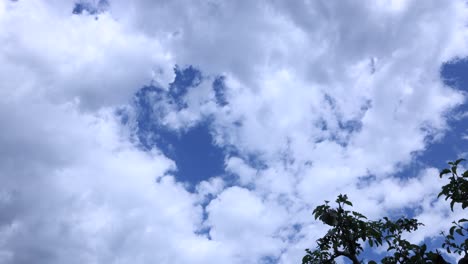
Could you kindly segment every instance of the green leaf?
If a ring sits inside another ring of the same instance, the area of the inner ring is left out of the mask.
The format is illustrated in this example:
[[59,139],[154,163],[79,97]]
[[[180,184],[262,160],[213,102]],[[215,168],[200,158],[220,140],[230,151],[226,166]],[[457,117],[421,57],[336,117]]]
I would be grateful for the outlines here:
[[303,257],[302,262],[304,264],[309,262],[312,261],[312,257],[309,255],[307,255]]
[[468,219],[463,218],[459,220],[458,223],[468,222]]
[[367,219],[368,218],[363,215],[357,212],[353,211],[352,213],[355,217]]
[[458,165],[460,162],[465,161],[467,161],[465,159],[461,158],[457,160],[454,162],[454,165]]
[[452,226],[449,231],[449,233],[452,237],[453,236],[455,228],[456,228],[456,226]]
[[342,202],[352,207],[353,205],[350,201],[346,200],[345,200]]
[[424,243],[421,247],[421,250],[424,255],[425,250],[426,252],[427,247]]
[[456,175],[457,173],[457,166],[453,166],[452,165],[451,170],[453,173],[454,174]]
[[447,169],[445,169],[441,171],[439,175],[441,177],[446,174],[451,173],[451,170]]

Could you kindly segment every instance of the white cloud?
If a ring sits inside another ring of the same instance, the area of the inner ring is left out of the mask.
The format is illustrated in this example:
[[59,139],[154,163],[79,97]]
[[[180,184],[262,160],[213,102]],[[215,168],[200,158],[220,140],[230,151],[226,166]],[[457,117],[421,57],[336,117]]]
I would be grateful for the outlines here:
[[[30,105],[26,108],[16,106],[16,119],[7,124],[12,133],[3,133],[2,147],[6,148],[11,143],[11,150],[6,149],[2,159],[0,178],[2,182],[2,192],[7,199],[2,199],[2,251],[6,256],[11,255],[10,263],[28,263],[32,262],[59,263],[74,261],[78,263],[125,263],[135,261],[146,262],[150,260],[171,261],[180,250],[180,245],[189,241],[207,241],[194,233],[200,227],[202,210],[196,203],[196,196],[188,192],[169,175],[165,176],[166,172],[174,166],[173,162],[157,153],[144,153],[128,142],[125,134],[120,134],[120,125],[110,112],[100,111],[98,115],[89,115],[76,112],[76,106]],[[36,121],[36,116],[22,116],[21,109],[49,117]],[[153,247],[165,247],[164,251],[152,251]],[[8,121],[2,114],[2,122]],[[11,111],[1,111],[6,114]]]
[[234,253],[234,259],[236,263],[257,263],[262,257],[271,256],[278,256],[283,245],[283,240],[279,233],[279,228],[284,225],[287,217],[287,212],[276,204],[265,201],[248,190],[237,187],[232,187],[223,191],[221,195],[210,203],[206,209],[209,214],[208,223],[211,227],[210,234],[213,240],[221,242]]
[[[3,97],[21,96],[34,93],[59,102],[68,101],[77,98],[85,108],[96,108],[106,105],[124,104],[140,86],[150,83],[152,78],[164,85],[172,81],[173,75],[172,68],[174,64],[170,53],[162,48],[159,41],[130,31],[107,14],[100,15],[97,20],[92,16],[79,16],[62,13],[64,9],[57,11],[44,1],[30,1],[6,2],[8,13],[0,21],[4,30],[0,31],[1,50],[2,76],[8,89],[2,89]],[[71,9],[72,5],[65,6]]]
[[[326,228],[312,221],[312,207],[341,193],[348,193],[360,210],[376,217],[409,205],[419,207],[418,216],[428,226],[413,239],[435,235],[435,228],[445,216],[447,208],[443,202],[432,203],[441,183],[432,168],[406,181],[391,176],[411,160],[414,152],[424,151],[428,144],[427,136],[438,136],[446,130],[445,114],[465,100],[461,93],[443,85],[438,72],[442,62],[467,55],[466,29],[467,11],[464,1],[372,1],[358,4],[349,2],[227,1],[188,2],[184,1],[111,1],[110,11],[97,16],[71,15],[73,1],[5,1],[0,1],[0,120],[2,127],[0,138],[0,210],[0,262],[11,263],[149,263],[258,263],[267,256],[284,263],[297,263],[303,252]],[[131,141],[133,131],[117,121],[113,110],[127,104],[137,89],[153,80],[165,87],[173,79],[174,64],[197,66],[207,78],[184,97],[187,107],[181,110],[160,103],[167,112],[162,122],[174,129],[184,129],[210,116],[217,144],[237,149],[239,155],[226,157],[226,171],[236,176],[235,186],[219,177],[201,182],[192,194],[169,173],[176,165],[155,148],[148,153],[138,149]],[[226,76],[226,106],[217,105],[210,84],[219,73]],[[358,189],[360,177],[374,175],[376,180]],[[261,160],[264,166],[255,166],[248,159],[252,154]]]

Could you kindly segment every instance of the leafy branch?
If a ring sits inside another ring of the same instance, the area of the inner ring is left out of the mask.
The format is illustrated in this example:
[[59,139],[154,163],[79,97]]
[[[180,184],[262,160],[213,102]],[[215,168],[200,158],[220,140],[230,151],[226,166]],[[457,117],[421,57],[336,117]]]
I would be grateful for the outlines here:
[[[429,263],[438,264],[447,263],[439,251],[428,251],[425,244],[419,245],[413,244],[403,238],[403,233],[410,233],[417,230],[422,224],[416,220],[403,217],[393,220],[385,217],[376,221],[369,220],[363,214],[347,209],[353,205],[346,195],[340,194],[335,201],[336,206],[332,207],[328,200],[322,205],[317,206],[313,212],[314,218],[331,227],[325,235],[317,240],[317,245],[314,250],[306,249],[306,254],[302,260],[302,264],[334,264],[336,259],[340,257],[346,258],[354,264],[365,263],[359,257],[363,250],[363,245],[367,242],[370,248],[386,245],[389,255],[382,258],[380,262],[389,264],[402,263]],[[458,173],[458,166],[465,159],[459,159],[453,162],[449,162],[450,167],[441,171],[439,176],[449,175],[450,182],[442,187],[438,197],[445,196],[445,200],[450,200],[450,207],[453,212],[454,204],[460,204],[463,210],[468,206],[468,170],[461,174]],[[442,246],[449,253],[465,254],[464,258],[460,259],[459,264],[468,264],[468,239],[463,240],[468,234],[467,219],[464,218],[453,222],[448,234],[441,233],[445,239]],[[369,264],[378,263],[371,260]]]

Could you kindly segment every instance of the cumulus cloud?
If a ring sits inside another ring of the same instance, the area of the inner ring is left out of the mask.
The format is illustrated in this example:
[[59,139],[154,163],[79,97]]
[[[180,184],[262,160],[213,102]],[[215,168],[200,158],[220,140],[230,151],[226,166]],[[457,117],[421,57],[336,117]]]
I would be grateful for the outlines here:
[[154,79],[163,85],[167,85],[173,77],[171,54],[161,46],[158,40],[148,38],[140,34],[129,31],[107,13],[101,14],[97,20],[90,16],[70,15],[72,5],[65,5],[58,11],[51,5],[41,1],[24,1],[12,2],[8,1],[1,22],[4,29],[0,34],[0,38],[3,44],[1,49],[2,79],[6,80],[5,85],[10,89],[2,89],[3,96],[19,96],[33,93],[61,103],[76,99],[86,108],[94,108],[125,103],[139,87]]
[[[4,1],[0,2],[0,120],[2,127],[0,138],[0,263],[216,263],[221,260],[227,263],[297,263],[303,253],[325,229],[313,221],[310,213],[313,206],[340,193],[348,193],[360,210],[374,217],[411,207],[427,227],[413,239],[418,240],[438,234],[438,221],[448,214],[444,202],[433,202],[440,184],[435,169],[427,168],[414,177],[402,180],[393,176],[447,129],[446,114],[465,101],[462,93],[443,84],[439,71],[443,62],[467,56],[466,33],[467,10],[463,1],[371,1],[359,4],[348,1],[255,1],[109,1],[109,6],[97,13],[73,14],[74,1]],[[209,120],[215,143],[226,150],[225,175],[202,181],[191,191],[171,174],[176,165],[156,147],[145,151],[138,146],[135,122],[122,123],[115,114],[117,109],[131,109],[132,95],[143,86],[153,84],[169,95],[176,65],[192,65],[202,72],[200,82],[178,98],[182,106],[176,105],[169,96],[147,98],[154,106],[154,121],[175,131],[188,129],[198,123]]]

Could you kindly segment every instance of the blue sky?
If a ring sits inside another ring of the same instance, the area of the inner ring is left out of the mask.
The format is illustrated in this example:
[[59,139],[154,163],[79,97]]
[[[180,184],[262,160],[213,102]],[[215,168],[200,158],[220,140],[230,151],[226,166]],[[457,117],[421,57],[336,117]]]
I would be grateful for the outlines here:
[[[189,182],[194,185],[201,181],[223,174],[225,156],[233,149],[219,147],[213,141],[210,117],[194,126],[181,131],[174,131],[158,123],[158,119],[153,121],[147,112],[152,112],[152,105],[142,103],[141,99],[150,87],[144,87],[136,93],[136,104],[140,118],[138,119],[139,139],[146,150],[158,146],[164,154],[175,161],[178,169],[175,173],[179,180]],[[446,114],[448,118],[449,126],[441,138],[433,139],[428,138],[428,143],[425,149],[414,154],[414,160],[399,173],[402,177],[412,177],[422,168],[426,166],[433,166],[443,169],[447,162],[455,159],[467,157],[465,151],[468,147],[468,139],[464,139],[468,127],[464,120],[456,117],[468,110],[467,106],[463,104]],[[181,70],[178,66],[175,70],[176,75],[175,80],[170,86],[170,95],[176,104],[181,101],[188,89],[196,89],[198,84],[194,79],[202,78],[201,71],[189,66]],[[468,71],[468,62],[464,60],[458,60],[453,62],[448,62],[442,65],[440,71],[441,77],[446,85],[462,91],[468,91],[468,79],[466,75]],[[213,83],[214,92],[221,91],[218,78]],[[148,134],[154,135],[152,143],[146,140]],[[154,91],[162,88],[154,87]]]
[[[468,41],[468,9],[464,1],[441,2],[436,0],[324,1],[150,1],[0,0],[0,119],[2,126],[0,137],[0,263],[218,263],[221,258],[224,263],[299,263],[305,248],[313,247],[316,239],[326,232],[326,227],[312,218],[311,213],[315,206],[346,192],[359,211],[374,219],[384,216],[413,215],[426,225],[408,237],[414,242],[431,241],[454,220],[464,215],[458,207],[452,214],[446,202],[435,199],[444,180],[439,179],[438,172],[448,160],[467,156],[467,139]],[[455,262],[457,256],[446,256]]]
[[189,89],[196,89],[199,84],[201,78],[201,72],[191,67],[183,69],[175,68],[175,80],[170,84],[168,93],[165,93],[162,89],[155,86],[148,86],[143,88],[136,93],[134,102],[137,113],[137,120],[138,138],[143,149],[149,150],[154,147],[158,148],[168,157],[175,161],[177,168],[175,172],[176,177],[181,181],[185,181],[195,185],[199,182],[217,176],[222,175],[224,170],[224,155],[227,150],[225,150],[214,144],[211,134],[210,119],[204,120],[198,124],[180,131],[169,128],[163,124],[158,119],[158,109],[153,109],[154,105],[159,103],[152,101],[148,102],[147,98],[149,94],[154,92],[163,94],[161,100],[166,96],[170,97],[171,103],[180,108],[184,108],[183,97]]
[[[468,145],[468,141],[465,137],[468,126],[466,121],[459,117],[468,110],[467,104],[462,104],[451,111],[447,113],[448,127],[446,131],[441,138],[431,140],[425,149],[415,154],[415,160],[399,174],[403,177],[413,176],[422,168],[428,166],[433,166],[439,168],[445,168],[448,162],[460,158],[466,158]],[[465,92],[468,92],[468,80],[467,76],[468,70],[468,62],[465,60],[455,60],[442,65],[440,70],[441,77],[446,85]]]

